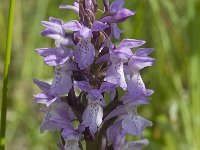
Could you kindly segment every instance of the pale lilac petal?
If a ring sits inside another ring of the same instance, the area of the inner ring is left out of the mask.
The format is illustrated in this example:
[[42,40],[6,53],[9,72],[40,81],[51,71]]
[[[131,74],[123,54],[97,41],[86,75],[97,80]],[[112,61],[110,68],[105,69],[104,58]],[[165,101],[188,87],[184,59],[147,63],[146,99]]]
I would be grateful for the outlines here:
[[123,8],[121,9],[113,15],[114,20],[116,20],[115,23],[121,22],[125,20],[129,17],[134,15],[136,13],[129,10],[130,9]]
[[60,39],[56,39],[55,43],[56,45],[65,46],[74,46],[75,44],[73,42],[72,36],[70,35],[66,35],[63,37],[58,38]]
[[128,81],[128,85],[127,89],[129,94],[134,98],[137,98],[141,96],[146,96],[147,92],[145,86],[145,85],[141,77],[139,72],[134,74],[133,75],[131,79],[131,80]]
[[56,66],[55,69],[55,77],[53,81],[51,86],[50,91],[53,94],[59,94],[57,95],[63,94],[67,94],[71,88],[72,86],[72,81],[71,77],[72,73],[71,71],[68,71],[68,67],[66,62],[65,64],[64,64],[60,66]]
[[77,131],[74,130],[73,126],[69,128],[64,128],[64,129],[61,133],[62,137],[66,140],[75,140],[79,141],[79,137],[80,137]]
[[152,48],[139,48],[134,54],[134,55],[142,57],[148,56],[154,49]]
[[106,75],[106,81],[108,82],[112,82],[110,83],[116,84],[123,88],[124,90],[128,87],[127,86],[123,70],[123,63],[119,58],[118,60],[114,60],[112,65],[108,68]]
[[142,69],[149,66],[152,66],[155,60],[154,58],[146,57],[142,57],[132,56],[130,60],[129,59],[129,64],[128,64],[133,71],[132,72],[141,70]]
[[65,143],[64,150],[81,150],[78,145],[78,141],[76,140],[65,140]]
[[110,62],[110,54],[108,53],[104,55],[103,54],[100,58],[99,56],[95,62],[95,64],[98,64],[106,62]]
[[50,17],[49,20],[50,22],[55,23],[59,25],[62,25],[63,23],[64,22],[60,19],[52,17]]
[[143,95],[139,97],[134,97],[132,93],[127,93],[122,97],[123,103],[123,104],[127,104],[133,106],[138,106],[144,104],[149,104],[150,102],[149,101],[150,99],[145,96],[147,95]]
[[107,25],[99,21],[95,21],[92,26],[91,29],[93,31],[101,31],[107,28],[108,27],[110,26],[108,25]]
[[116,20],[111,16],[107,16],[99,20],[102,22],[105,23],[112,23],[113,21],[113,24]]
[[131,142],[127,141],[129,142],[126,142],[124,150],[142,150],[142,147],[148,145],[149,143],[150,142],[146,139],[141,139],[143,140],[138,140]]
[[86,27],[82,27],[81,30],[79,30],[80,37],[81,36],[84,38],[91,38],[92,36],[92,30]]
[[58,34],[51,30],[47,29],[46,29],[42,31],[41,34],[42,36],[46,36],[53,39],[57,40],[61,38],[61,35]]
[[100,90],[94,89],[93,89],[89,91],[87,97],[86,98],[93,101],[97,101],[103,99],[103,97]]
[[118,45],[117,50],[131,48],[135,48],[140,46],[144,44],[145,42],[146,41],[131,39],[123,39],[125,40],[121,40],[123,41]]
[[62,9],[68,9],[72,10],[76,13],[79,14],[79,7],[77,7],[77,4],[80,5],[78,3],[74,2],[76,3],[74,6],[70,5],[60,5],[59,8]]
[[105,118],[104,121],[106,121],[114,117],[117,117],[118,116],[127,114],[127,112],[123,105],[121,105],[119,106],[108,114]]
[[64,29],[73,31],[77,31],[81,30],[82,27],[80,23],[76,20],[71,20],[73,21],[70,21],[64,24],[63,27]]
[[[107,129],[107,135],[106,133],[108,141],[112,143],[115,149],[116,149],[116,147],[120,146],[122,141],[124,141],[126,134],[122,128],[122,120],[119,120],[117,121]],[[118,150],[120,150],[119,148]]]
[[84,127],[89,127],[90,131],[93,133],[95,133],[97,131],[97,127],[99,127],[102,122],[103,113],[103,109],[102,108],[98,103],[99,102],[91,102],[91,104],[89,104],[85,110],[84,110],[82,118],[82,123]]
[[113,35],[115,38],[116,39],[120,39],[120,34],[124,32],[124,31],[119,29],[116,23],[111,23],[112,31]]
[[74,53],[75,60],[78,64],[79,68],[82,70],[87,67],[87,66],[92,64],[94,62],[95,52],[94,46],[92,45],[90,40],[84,39],[83,39],[78,42],[80,43],[77,43],[76,48],[75,55]]
[[62,26],[56,23],[49,22],[45,21],[42,21],[42,24],[48,29],[60,35],[64,35],[64,32]]
[[117,85],[109,82],[103,82],[101,85],[100,89],[98,89],[102,92],[110,91],[114,89],[116,86],[117,88]]
[[41,90],[45,92],[49,90],[50,88],[50,84],[49,84],[45,82],[39,81],[41,80],[33,79],[34,84],[38,86]]
[[123,8],[124,2],[124,0],[115,0],[110,6],[110,10],[113,14],[114,13],[118,11]]
[[50,55],[54,55],[56,53],[56,49],[58,48],[38,48],[37,50],[36,48],[36,52],[40,54],[41,56],[45,57]]
[[134,136],[141,135],[142,135],[143,130],[148,126],[152,126],[152,123],[149,121],[139,116],[133,115],[127,115],[126,118],[123,119],[122,124],[122,128],[128,133]]
[[147,89],[146,92],[146,96],[149,96],[153,94],[155,92],[153,90]]
[[92,89],[91,88],[88,82],[86,81],[77,81],[77,86],[83,91],[88,92]]
[[70,123],[71,122],[67,122],[66,120],[62,122],[58,122],[55,120],[62,119],[58,112],[60,111],[58,110],[64,110],[66,111],[69,106],[68,107],[67,103],[63,102],[59,100],[55,102],[50,105],[49,106],[46,111],[42,123],[40,127],[40,131],[43,132],[46,130],[51,131],[56,131],[60,129],[60,128],[64,128],[66,125]]
[[41,92],[41,93],[34,95],[34,98],[37,103],[41,103],[47,105],[48,106],[55,101],[56,101],[57,97],[47,92]]

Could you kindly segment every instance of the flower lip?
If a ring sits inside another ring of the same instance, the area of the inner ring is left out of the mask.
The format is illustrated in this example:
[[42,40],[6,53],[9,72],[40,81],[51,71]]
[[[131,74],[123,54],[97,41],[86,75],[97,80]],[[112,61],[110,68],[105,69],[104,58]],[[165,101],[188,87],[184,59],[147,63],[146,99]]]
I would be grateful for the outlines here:
[[102,92],[96,89],[91,89],[93,90],[90,90],[87,96],[88,99],[93,101],[97,101],[103,99],[103,97],[101,93]]

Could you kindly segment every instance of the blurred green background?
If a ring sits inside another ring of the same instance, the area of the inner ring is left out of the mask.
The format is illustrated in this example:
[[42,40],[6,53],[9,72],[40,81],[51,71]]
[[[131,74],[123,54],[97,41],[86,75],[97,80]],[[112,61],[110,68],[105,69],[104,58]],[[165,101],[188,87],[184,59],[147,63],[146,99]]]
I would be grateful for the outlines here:
[[[200,71],[200,1],[196,0],[125,0],[127,8],[137,11],[137,14],[120,25],[120,27],[126,31],[122,37],[147,40],[145,47],[154,47],[155,49],[152,56],[156,58],[156,62],[153,67],[142,70],[142,75],[147,87],[155,90],[155,94],[152,97],[151,105],[147,106],[142,106],[139,110],[141,115],[153,122],[154,126],[149,128],[145,131],[145,135],[150,140],[150,144],[144,149],[151,150],[200,150],[200,80],[199,82]],[[39,127],[43,114],[39,112],[40,106],[34,102],[32,95],[39,90],[33,85],[32,80],[33,77],[43,80],[51,80],[53,76],[53,69],[44,64],[42,58],[34,52],[34,48],[54,46],[53,40],[41,37],[40,32],[43,28],[41,24],[41,20],[48,20],[48,16],[59,17],[66,21],[73,19],[77,19],[73,12],[65,10],[59,10],[58,5],[63,4],[72,3],[72,0],[16,0],[13,42],[9,88],[9,100],[7,117],[6,150],[52,150],[56,149],[56,141],[58,141],[58,135],[50,133],[39,134]],[[2,82],[7,25],[9,0],[0,0],[0,97],[2,97],[1,88],[2,90]]]

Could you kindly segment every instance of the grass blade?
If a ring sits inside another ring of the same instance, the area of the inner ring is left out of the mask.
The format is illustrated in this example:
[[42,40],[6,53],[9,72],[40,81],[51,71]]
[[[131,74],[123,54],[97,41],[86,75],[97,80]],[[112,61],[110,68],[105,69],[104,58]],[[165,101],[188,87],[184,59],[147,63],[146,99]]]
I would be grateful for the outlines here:
[[7,106],[8,90],[7,85],[8,87],[8,79],[10,63],[11,52],[12,42],[12,31],[13,27],[14,13],[15,0],[10,0],[9,16],[8,20],[7,37],[5,59],[4,70],[3,87],[2,99],[1,116],[1,126],[0,143],[0,150],[4,150],[5,148],[5,141],[6,123],[6,118]]

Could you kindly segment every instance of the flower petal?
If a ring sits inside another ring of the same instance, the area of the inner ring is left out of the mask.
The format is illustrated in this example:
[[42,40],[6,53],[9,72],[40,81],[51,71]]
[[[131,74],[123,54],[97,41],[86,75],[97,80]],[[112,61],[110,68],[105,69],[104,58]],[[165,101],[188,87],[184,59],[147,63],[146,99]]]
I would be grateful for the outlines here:
[[123,30],[120,30],[116,23],[111,23],[112,31],[113,35],[115,38],[116,39],[120,39],[120,34],[124,32]]
[[50,84],[49,84],[45,82],[39,81],[41,80],[33,79],[34,84],[38,86],[41,90],[45,92],[49,90],[50,88]]
[[134,54],[134,55],[142,57],[148,56],[154,49],[152,48],[139,48]]
[[81,30],[82,27],[80,23],[76,20],[71,20],[73,21],[70,21],[64,24],[63,27],[64,29],[73,31],[77,31]]
[[86,81],[78,81],[76,82],[78,87],[83,91],[88,92],[92,89],[91,88],[88,82]]
[[91,29],[93,31],[101,31],[107,28],[108,27],[110,26],[108,25],[107,25],[99,21],[95,21],[92,26]]
[[72,10],[76,13],[79,14],[79,4],[76,2],[74,2],[74,6],[72,5],[60,5],[59,8],[62,9],[68,9]]
[[121,105],[119,106],[108,114],[105,118],[104,121],[106,121],[114,117],[127,114],[127,112],[123,105]]
[[38,48],[37,50],[36,48],[36,52],[40,54],[41,56],[46,57],[50,55],[52,55],[56,53],[56,49],[58,48]]
[[125,39],[123,40],[122,41],[118,46],[116,50],[118,51],[129,48],[129,49],[132,48],[138,47],[144,44],[146,42],[142,40],[129,39]]
[[152,123],[149,121],[139,116],[133,115],[128,115],[123,119],[122,124],[122,128],[128,133],[134,136],[141,135],[142,137],[142,133],[144,129],[148,126],[152,126]]
[[53,94],[59,95],[62,94],[67,94],[71,88],[72,86],[72,81],[71,79],[72,71],[69,71],[68,69],[68,65],[66,62],[65,64],[58,66],[55,67],[55,76],[51,86],[50,91]]
[[138,140],[131,142],[126,142],[124,150],[142,150],[142,147],[148,145],[149,143],[150,142],[146,139],[141,139],[143,140]]
[[124,74],[123,69],[123,62],[119,59],[115,59],[112,61],[113,63],[108,69],[106,75],[106,80],[107,82],[111,82],[111,83],[119,85],[121,87],[125,90],[127,88],[127,84],[126,83]]
[[103,111],[102,107],[97,103],[99,102],[94,101],[96,102],[91,102],[91,104],[89,104],[83,113],[82,120],[83,120],[82,123],[84,127],[89,127],[90,131],[93,133],[95,133],[97,131],[97,127],[100,126],[101,122],[102,124]]
[[129,17],[134,15],[136,13],[134,12],[133,12],[128,9],[124,8],[123,8],[118,11],[113,15],[113,19],[115,20],[115,23],[117,23],[121,22],[125,20]]
[[52,103],[57,100],[57,97],[47,92],[42,92],[33,96],[35,97],[34,98],[37,103],[41,103],[46,105],[47,106],[48,106]]
[[109,82],[103,82],[101,85],[100,89],[98,89],[102,92],[110,91],[114,89],[117,85]]
[[113,14],[114,13],[118,11],[123,8],[124,4],[124,0],[115,0],[110,6],[110,10]]
[[58,99],[58,100],[50,105],[49,106],[47,109],[41,125],[40,130],[42,132],[46,131],[44,130],[52,131],[56,131],[61,128],[64,128],[67,124],[71,123],[66,121],[68,120],[64,120],[61,122],[55,121],[61,119],[62,121],[62,118],[59,113],[59,111],[63,110],[63,111],[67,113],[67,108],[68,108],[70,107],[66,104],[68,103],[63,102]]
[[79,68],[82,70],[87,67],[87,66],[92,64],[94,62],[95,52],[94,46],[92,45],[90,40],[85,39],[81,39],[77,44],[76,46],[76,50],[74,55],[75,59],[75,60],[78,64]]

